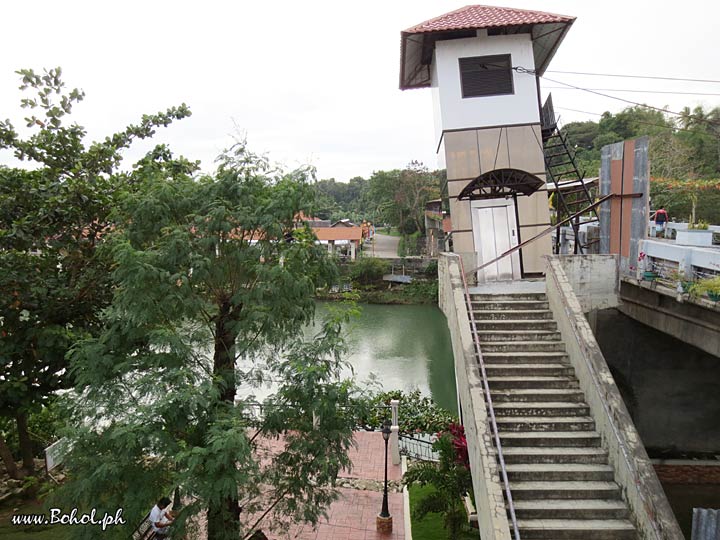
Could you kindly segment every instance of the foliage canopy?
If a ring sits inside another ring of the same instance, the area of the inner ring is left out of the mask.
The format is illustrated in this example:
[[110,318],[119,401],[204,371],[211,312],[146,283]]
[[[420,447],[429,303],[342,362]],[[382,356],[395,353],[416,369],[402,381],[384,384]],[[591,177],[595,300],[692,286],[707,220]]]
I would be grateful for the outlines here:
[[[136,523],[160,496],[177,487],[185,505],[176,526],[180,535],[199,513],[206,514],[209,540],[245,538],[264,523],[281,529],[293,522],[315,523],[336,495],[332,486],[339,471],[351,465],[346,453],[352,442],[354,386],[339,377],[343,367],[340,331],[343,315],[332,316],[317,334],[301,340],[302,329],[313,317],[315,289],[333,283],[337,270],[308,228],[295,228],[295,215],[310,208],[313,198],[309,168],[284,174],[241,144],[222,156],[216,176],[167,175],[164,168],[147,168],[138,190],[124,199],[106,246],[114,265],[112,305],[103,312],[103,333],[85,340],[73,353],[73,372],[76,378],[75,434],[70,466],[74,476],[60,496],[83,508],[101,501],[112,508],[123,507]],[[254,394],[262,384],[275,384],[276,391],[264,401],[260,418]]]
[[[110,211],[123,194],[134,189],[135,173],[121,172],[122,152],[136,140],[153,137],[156,128],[191,115],[187,106],[173,107],[163,113],[143,116],[140,122],[89,146],[85,142],[86,129],[75,123],[68,124],[67,119],[75,105],[83,99],[84,93],[77,89],[66,91],[59,67],[38,74],[31,70],[21,70],[22,90],[29,94],[20,103],[29,113],[25,119],[27,136],[21,136],[10,120],[0,121],[0,150],[10,151],[16,159],[26,163],[25,167],[0,167],[0,289],[7,293],[0,306],[0,415],[15,419],[25,473],[33,472],[33,453],[27,425],[27,416],[42,405],[55,391],[71,384],[67,369],[66,352],[76,340],[99,330],[98,313],[110,302],[109,261],[97,250],[111,226]],[[145,167],[169,159],[169,150],[158,145],[143,161]],[[0,450],[12,476],[14,465],[0,436]],[[174,161],[176,167],[190,172],[196,165],[180,159]]]

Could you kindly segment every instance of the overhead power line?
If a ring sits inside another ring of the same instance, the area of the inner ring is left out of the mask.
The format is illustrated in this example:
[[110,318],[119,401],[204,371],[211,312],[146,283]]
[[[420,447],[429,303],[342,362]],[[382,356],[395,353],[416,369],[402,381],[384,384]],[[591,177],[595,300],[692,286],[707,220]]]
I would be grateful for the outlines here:
[[566,86],[570,88],[587,92],[604,97],[624,102],[632,105],[649,108],[663,113],[672,114],[678,116],[682,116],[682,114],[680,113],[657,107],[641,103],[616,96],[614,96],[574,85],[560,81],[555,80],[542,76],[542,78],[548,81]]
[[593,76],[599,76],[623,78],[629,78],[673,81],[694,82],[707,83],[720,84],[720,80],[672,77],[658,76],[638,75],[618,74],[582,72],[571,71],[547,70],[546,73],[552,73],[569,74]]
[[[545,76],[539,76],[543,79],[553,83],[562,85],[569,88],[579,90],[603,97],[623,102],[634,106],[657,111],[664,114],[669,114],[681,117],[686,117],[687,113],[681,113],[664,108],[654,106],[601,92],[596,90],[585,88],[561,81],[551,79]],[[692,115],[695,122],[702,123],[715,128],[720,127],[720,121],[713,121],[706,118],[702,118],[695,115]],[[531,75],[538,77],[537,72],[533,69],[529,69],[522,66],[513,66],[510,68],[518,73]]]
[[[543,79],[556,84],[560,84],[567,87],[587,92],[592,94],[619,101],[635,106],[641,107],[657,111],[662,113],[675,115],[681,117],[686,115],[682,113],[626,99],[621,97],[608,94],[556,80],[541,76]],[[522,73],[532,75],[537,75],[535,71],[521,66],[513,66],[512,69],[519,73]],[[716,127],[720,125],[720,123],[702,118],[696,120],[705,124]]]
[[[589,88],[581,90],[600,91],[625,92],[640,93],[662,94],[681,95],[715,96],[720,96],[720,93],[693,92],[679,91],[650,90],[630,89],[602,88]],[[554,89],[573,90],[574,88],[561,87],[547,87],[547,89]]]

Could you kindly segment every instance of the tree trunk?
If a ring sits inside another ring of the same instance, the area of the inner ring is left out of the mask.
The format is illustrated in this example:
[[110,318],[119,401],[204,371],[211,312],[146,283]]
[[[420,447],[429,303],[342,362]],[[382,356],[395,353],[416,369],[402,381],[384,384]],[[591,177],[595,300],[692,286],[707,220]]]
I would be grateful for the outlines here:
[[[233,404],[236,393],[236,381],[234,369],[235,353],[235,342],[238,334],[234,327],[236,322],[233,317],[233,307],[228,298],[220,303],[220,308],[215,324],[214,362],[213,373],[219,382],[221,401]],[[235,539],[239,538],[239,528],[240,514],[237,487],[221,501],[209,504],[207,513],[208,523],[208,540],[216,540]]]
[[0,434],[0,456],[6,468],[8,475],[11,479],[20,479],[20,475],[17,466],[10,450],[6,443],[5,439]]
[[219,381],[222,401],[230,403],[234,402],[236,391],[236,384],[234,368],[235,344],[237,333],[232,315],[232,307],[229,300],[224,300],[220,306],[220,311],[216,319],[215,324],[214,361],[213,373]]
[[16,415],[16,421],[18,430],[19,442],[23,470],[28,475],[33,475],[35,471],[34,464],[34,457],[31,439],[28,432],[27,421],[27,416],[25,412],[18,412]]

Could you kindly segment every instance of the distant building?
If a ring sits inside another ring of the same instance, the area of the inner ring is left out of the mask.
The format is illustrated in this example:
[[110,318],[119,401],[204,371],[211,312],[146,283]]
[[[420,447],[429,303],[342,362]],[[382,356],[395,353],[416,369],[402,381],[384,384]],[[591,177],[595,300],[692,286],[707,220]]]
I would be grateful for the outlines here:
[[341,219],[332,224],[331,227],[336,227],[340,226],[347,227],[356,227],[357,225],[352,222],[348,219]]
[[351,260],[355,260],[363,238],[363,231],[361,227],[355,226],[341,226],[339,227],[329,227],[313,228],[313,231],[321,244],[327,245],[329,253],[343,255],[347,257]]

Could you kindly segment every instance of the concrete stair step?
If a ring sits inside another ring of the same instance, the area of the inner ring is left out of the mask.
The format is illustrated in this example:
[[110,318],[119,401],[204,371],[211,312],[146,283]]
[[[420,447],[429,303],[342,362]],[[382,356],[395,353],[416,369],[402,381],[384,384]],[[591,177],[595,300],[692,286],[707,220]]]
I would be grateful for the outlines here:
[[517,318],[519,319],[486,320],[480,319],[476,319],[475,323],[478,330],[498,330],[502,331],[509,330],[536,330],[555,331],[557,328],[557,323],[551,319],[527,319]]
[[513,365],[522,364],[559,364],[565,366],[570,366],[566,352],[560,351],[539,351],[535,352],[515,351],[487,351],[485,345],[481,345],[483,360],[486,365],[497,364],[509,364]]
[[564,401],[571,402],[584,402],[585,398],[583,393],[580,389],[554,388],[541,389],[535,388],[530,389],[524,388],[509,388],[497,389],[491,387],[491,396],[493,403],[498,402],[560,402]]
[[574,447],[600,447],[600,437],[598,433],[593,431],[547,431],[545,432],[499,432],[502,446],[511,446]]
[[493,376],[488,376],[488,383],[491,389],[521,388],[530,389],[565,389],[578,388],[579,384],[576,379],[566,376]]
[[516,482],[510,481],[510,488],[514,500],[518,500],[577,499],[615,499],[620,500],[620,487],[614,482],[592,481],[542,481]]
[[535,418],[563,416],[577,416],[575,417],[589,416],[589,405],[582,403],[554,402],[521,402],[517,403],[507,402],[501,402],[494,405],[495,414],[498,418],[507,416],[514,417],[524,417],[526,416]]
[[574,376],[574,368],[568,364],[547,363],[543,364],[540,363],[530,364],[521,363],[511,364],[504,363],[498,364],[493,363],[484,358],[485,369],[488,375],[493,377],[498,376],[508,377],[511,376],[542,376],[565,377],[570,377]]
[[505,294],[471,294],[471,301],[474,302],[490,301],[495,302],[520,301],[547,301],[547,297],[545,293],[509,293]]
[[553,341],[559,342],[562,346],[564,351],[564,345],[561,341],[561,336],[559,332],[547,330],[515,330],[511,329],[497,330],[498,329],[488,330],[484,329],[478,326],[477,331],[478,338],[481,344],[492,342],[506,342],[517,341],[526,342]]
[[[565,353],[565,344],[559,340],[528,340],[516,339],[518,340],[486,341],[481,341],[481,350],[484,355],[492,353],[498,353],[515,354],[525,356],[536,353],[538,354],[548,352],[560,352]],[[528,336],[531,338],[535,336]]]
[[554,431],[591,431],[595,429],[595,423],[592,417],[586,416],[554,417],[535,417],[521,416],[517,417],[511,416],[498,416],[496,419],[500,430],[518,432],[531,431],[535,432]]
[[549,309],[549,304],[547,301],[519,300],[496,301],[491,300],[489,301],[472,301],[472,305],[473,309],[484,310],[545,310]]
[[518,522],[521,538],[531,540],[541,539],[546,540],[619,540],[636,539],[636,530],[629,520],[576,520],[554,519],[523,519]]
[[525,447],[517,446],[509,447],[503,446],[503,454],[506,464],[517,463],[538,464],[542,463],[553,464],[573,463],[584,464],[608,464],[608,454],[602,447]]
[[532,309],[526,310],[495,310],[475,309],[474,307],[473,312],[476,321],[485,320],[547,320],[552,319],[552,312],[546,309],[542,310],[536,310]]
[[511,481],[519,481],[523,482],[534,481],[589,481],[612,482],[614,479],[614,472],[612,466],[605,464],[541,464],[508,464],[507,467],[508,476]]
[[544,500],[526,500],[514,501],[515,512],[518,519],[522,520],[529,519],[580,519],[585,520],[608,519],[626,519],[629,514],[626,504],[621,500],[585,499],[579,500],[548,499]]

